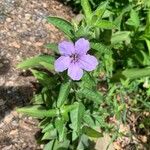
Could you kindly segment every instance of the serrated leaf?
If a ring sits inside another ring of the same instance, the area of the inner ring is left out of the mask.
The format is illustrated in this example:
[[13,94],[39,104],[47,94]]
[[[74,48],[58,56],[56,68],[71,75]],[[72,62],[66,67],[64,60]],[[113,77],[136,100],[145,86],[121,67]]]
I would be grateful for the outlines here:
[[64,104],[68,97],[71,87],[71,81],[69,81],[65,83],[62,83],[60,89],[58,98],[57,103],[57,107],[60,107]]
[[90,127],[86,126],[83,126],[82,128],[82,132],[90,137],[97,138],[99,138],[103,136],[103,134],[95,130]]
[[66,34],[68,37],[73,38],[73,33],[74,29],[71,23],[61,18],[55,17],[49,17],[48,16],[47,21],[52,24]]
[[27,115],[38,118],[50,117],[54,117],[58,115],[58,113],[59,113],[57,109],[54,109],[48,110],[44,107],[40,105],[36,105],[34,106],[27,106],[22,108],[18,108],[17,111],[17,112],[26,114]]
[[58,48],[58,44],[54,43],[50,43],[45,46],[46,48],[51,50],[55,52],[55,53],[59,53]]
[[94,102],[95,103],[100,104],[102,102],[103,98],[103,97],[100,92],[96,91],[98,90],[93,90],[86,88],[82,89],[78,91],[78,96],[84,97],[85,98],[89,100]]
[[105,20],[100,20],[100,21],[95,23],[95,26],[99,28],[106,29],[116,29],[117,28],[115,24],[112,22]]
[[111,50],[110,52],[110,48],[102,43],[94,42],[90,42],[91,48],[97,51],[101,54],[110,54]]
[[43,66],[39,63],[45,62],[50,64],[54,64],[55,59],[54,58],[54,57],[46,55],[39,55],[41,56],[36,56],[32,58],[30,58],[20,63],[17,67],[17,68],[24,69],[32,68],[37,67],[41,67]]

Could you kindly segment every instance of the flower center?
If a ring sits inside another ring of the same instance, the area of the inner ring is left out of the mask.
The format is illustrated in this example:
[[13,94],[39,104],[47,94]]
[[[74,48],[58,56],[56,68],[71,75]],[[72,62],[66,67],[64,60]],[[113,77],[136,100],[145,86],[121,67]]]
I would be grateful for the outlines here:
[[69,57],[71,58],[71,63],[76,63],[79,59],[79,55],[77,54],[73,54]]

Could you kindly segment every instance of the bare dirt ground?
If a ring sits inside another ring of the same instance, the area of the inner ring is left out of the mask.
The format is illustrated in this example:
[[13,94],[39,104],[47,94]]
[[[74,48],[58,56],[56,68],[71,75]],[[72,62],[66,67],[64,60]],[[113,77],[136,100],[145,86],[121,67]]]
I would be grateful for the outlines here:
[[60,41],[63,37],[61,33],[55,28],[51,25],[47,23],[45,18],[48,16],[59,16],[64,18],[69,19],[74,15],[69,8],[64,6],[60,3],[55,0],[0,0],[0,150],[38,150],[42,149],[42,145],[37,145],[36,143],[35,136],[38,130],[37,125],[38,121],[30,117],[23,116],[17,113],[15,110],[16,107],[23,106],[30,100],[33,94],[34,90],[34,86],[30,83],[34,81],[34,78],[30,76],[26,76],[20,72],[22,71],[16,69],[16,65],[24,59],[41,53],[46,53],[48,50],[43,47],[47,43]]

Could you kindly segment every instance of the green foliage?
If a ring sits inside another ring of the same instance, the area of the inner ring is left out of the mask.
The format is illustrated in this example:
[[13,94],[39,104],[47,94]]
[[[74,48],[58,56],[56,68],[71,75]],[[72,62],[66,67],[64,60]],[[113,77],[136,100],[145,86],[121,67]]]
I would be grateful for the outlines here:
[[81,0],[81,5],[85,15],[86,19],[85,19],[88,23],[91,18],[92,12],[90,4],[88,0]]
[[[112,137],[112,141],[121,135],[129,136],[128,134],[120,133],[119,126],[128,122],[129,115],[127,114],[132,113],[138,116],[140,115],[140,122],[135,122],[140,129],[145,130],[150,128],[149,119],[142,114],[150,111],[150,104],[149,100],[150,94],[150,2],[145,0],[136,1],[134,0],[78,0],[79,1],[74,1],[76,6],[79,6],[84,14],[80,19],[75,19],[70,22],[57,17],[48,17],[47,20],[61,31],[73,42],[82,37],[89,39],[91,48],[90,53],[96,56],[99,61],[99,65],[95,71],[89,73],[85,72],[83,77],[79,82],[72,81],[67,77],[66,72],[58,74],[54,70],[54,62],[58,55],[58,44],[54,43],[47,44],[46,47],[53,52],[51,56],[43,55],[28,59],[19,64],[17,68],[25,69],[29,69],[38,81],[41,86],[39,93],[35,94],[32,100],[33,105],[18,109],[19,112],[35,117],[40,118],[39,128],[41,128],[42,137],[41,141],[45,143],[44,150],[54,150],[67,149],[71,150],[80,149],[89,149],[89,140],[101,137],[106,133],[110,134]],[[113,118],[115,123],[109,121]],[[69,0],[67,1],[74,2]]]
[[102,134],[95,130],[87,126],[84,126],[82,129],[84,134],[88,135],[89,137],[98,138],[104,136]]
[[130,13],[130,18],[128,19],[126,23],[131,26],[135,26],[133,27],[138,28],[140,24],[140,20],[137,12],[133,9],[132,9]]
[[61,18],[55,17],[49,17],[48,16],[47,21],[55,26],[67,35],[68,37],[72,38],[73,37],[72,32],[73,34],[74,29],[71,23]]
[[30,115],[34,117],[41,118],[48,117],[52,117],[57,116],[58,110],[57,109],[55,110],[56,109],[51,110],[53,109],[49,110],[45,110],[47,109],[39,105],[35,106],[37,105],[33,106],[30,106],[22,108],[17,109],[18,112],[24,113],[28,115]]
[[49,67],[47,68],[51,67],[49,68],[53,69],[53,64],[55,59],[51,56],[43,55],[39,56],[37,56],[26,60],[19,64],[17,67],[21,69],[27,69],[37,67],[44,67],[44,64],[48,64]]
[[113,23],[106,20],[102,20],[100,21],[95,23],[95,26],[99,28],[106,29],[115,29],[116,27],[114,23],[113,25]]
[[70,113],[71,123],[71,127],[73,130],[72,135],[72,139],[73,141],[76,140],[76,139],[79,135],[81,128],[83,118],[85,109],[84,105],[81,103],[76,103],[76,108],[71,111]]
[[63,105],[67,98],[69,94],[71,87],[71,82],[70,81],[66,83],[62,83],[60,88],[59,95],[57,101],[57,107],[61,107]]
[[78,92],[78,94],[79,96],[84,98],[84,97],[90,100],[91,101],[96,102],[94,103],[100,104],[100,103],[103,99],[102,95],[99,93],[101,92],[99,92],[95,90],[96,91],[86,88],[82,89]]

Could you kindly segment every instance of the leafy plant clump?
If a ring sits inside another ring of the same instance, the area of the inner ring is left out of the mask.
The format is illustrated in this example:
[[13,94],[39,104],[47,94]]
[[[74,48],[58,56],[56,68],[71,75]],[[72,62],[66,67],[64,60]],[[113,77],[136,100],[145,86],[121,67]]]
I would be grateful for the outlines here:
[[[18,68],[30,70],[41,85],[41,91],[35,95],[32,100],[32,105],[17,109],[20,112],[40,119],[39,129],[41,127],[42,138],[40,139],[45,145],[44,150],[56,150],[61,149],[78,150],[89,149],[90,141],[95,141],[96,138],[100,138],[105,134],[109,134],[112,138],[112,142],[121,137],[128,137],[137,150],[140,144],[134,142],[135,132],[148,137],[150,134],[150,119],[149,115],[150,105],[150,48],[150,0],[116,0],[100,1],[99,5],[91,9],[91,6],[88,0],[80,0],[84,15],[79,19],[75,19],[69,22],[61,18],[51,16],[47,18],[47,21],[55,26],[63,32],[68,39],[68,41],[75,43],[78,39],[84,38],[90,42],[90,55],[95,56],[99,63],[95,70],[88,72],[84,71],[82,78],[79,81],[73,80],[68,76],[66,71],[59,73],[55,71],[54,64],[60,53],[59,47],[57,43],[51,43],[45,46],[54,52],[52,55],[42,55],[31,58],[24,61],[18,65]],[[125,133],[119,129],[123,125],[127,125],[132,129]],[[131,123],[131,116],[135,117],[134,123]],[[144,147],[148,147],[148,144],[146,140]]]

